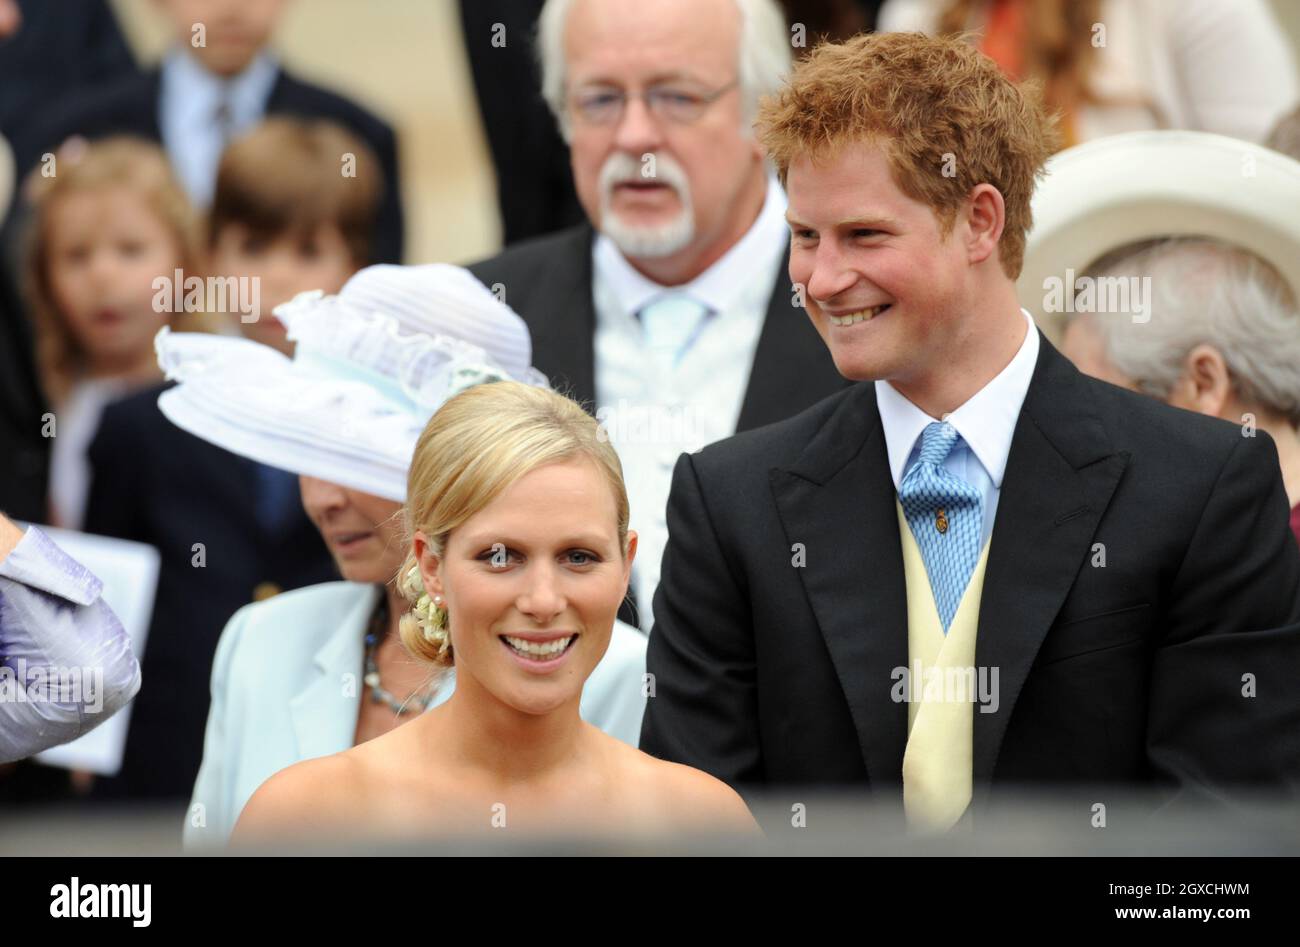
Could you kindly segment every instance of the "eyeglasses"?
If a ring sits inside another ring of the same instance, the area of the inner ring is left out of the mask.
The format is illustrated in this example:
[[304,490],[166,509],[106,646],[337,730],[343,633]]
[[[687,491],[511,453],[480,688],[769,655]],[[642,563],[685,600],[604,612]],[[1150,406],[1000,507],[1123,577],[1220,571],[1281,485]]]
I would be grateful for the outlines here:
[[711,104],[739,84],[737,79],[710,93],[701,93],[673,86],[656,86],[636,95],[610,88],[591,88],[578,91],[570,99],[570,105],[576,117],[584,124],[595,126],[615,125],[621,118],[629,99],[638,98],[643,100],[651,114],[658,120],[675,124],[688,124],[699,119]]

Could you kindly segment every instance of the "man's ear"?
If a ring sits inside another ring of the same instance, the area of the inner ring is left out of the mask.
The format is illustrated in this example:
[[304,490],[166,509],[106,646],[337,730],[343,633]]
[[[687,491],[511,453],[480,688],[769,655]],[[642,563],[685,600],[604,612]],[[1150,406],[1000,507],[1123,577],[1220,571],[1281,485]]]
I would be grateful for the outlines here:
[[999,190],[990,184],[982,183],[973,188],[968,199],[965,210],[966,224],[965,238],[969,261],[973,264],[980,263],[996,253],[1005,225],[1005,203]]
[[1187,404],[1181,405],[1211,416],[1221,417],[1232,396],[1232,380],[1224,358],[1216,348],[1207,344],[1199,344],[1190,351],[1184,363],[1182,374],[1175,386]]
[[412,552],[415,557],[426,592],[431,595],[444,595],[441,574],[441,558],[435,554],[427,537],[422,530],[416,530],[412,542]]

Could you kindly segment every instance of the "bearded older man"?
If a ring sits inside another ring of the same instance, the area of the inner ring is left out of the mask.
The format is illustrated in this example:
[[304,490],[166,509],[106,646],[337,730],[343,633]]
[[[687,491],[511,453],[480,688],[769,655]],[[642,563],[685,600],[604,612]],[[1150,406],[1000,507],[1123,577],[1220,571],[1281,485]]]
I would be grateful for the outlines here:
[[790,34],[774,0],[549,0],[540,16],[538,36],[544,92],[570,148],[575,187],[590,223],[516,246],[470,269],[528,321],[536,364],[555,384],[596,411],[621,455],[642,550],[632,584],[640,614],[621,616],[650,630],[650,606],[667,533],[665,509],[674,462],[681,452],[793,415],[846,384],[800,308],[803,294],[781,274],[789,242],[784,196],[751,129],[759,98],[777,89],[791,62]]

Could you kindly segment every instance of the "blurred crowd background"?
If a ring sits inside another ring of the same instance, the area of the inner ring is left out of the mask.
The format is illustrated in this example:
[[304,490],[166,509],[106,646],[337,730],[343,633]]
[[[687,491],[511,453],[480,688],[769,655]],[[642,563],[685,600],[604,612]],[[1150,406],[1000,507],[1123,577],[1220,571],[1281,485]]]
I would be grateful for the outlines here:
[[[542,0],[383,0],[365,5],[363,25],[356,23],[357,5],[349,0],[313,0],[287,6],[273,46],[294,73],[347,95],[391,122],[398,136],[407,240],[406,262],[469,262],[483,258],[502,246],[504,230],[495,200],[496,176],[466,44],[466,25],[471,21],[490,42],[492,23],[502,22],[509,27],[534,23]],[[840,38],[874,26],[880,15],[881,0],[785,0],[790,21],[807,23],[810,34]],[[143,67],[156,62],[172,39],[173,29],[152,0],[109,0],[136,63]],[[1266,0],[1282,37],[1300,55],[1300,2]],[[511,74],[526,80],[531,66],[531,41],[508,32]],[[540,108],[540,89],[534,85],[534,109]],[[571,203],[569,220],[580,211]],[[906,15],[907,3],[895,6]]]
[[[273,328],[165,315],[142,329],[130,351],[94,351],[97,327],[123,317],[100,298],[83,301],[48,277],[38,254],[58,255],[63,234],[125,228],[140,208],[153,223],[121,238],[153,249],[163,275],[202,252],[212,273],[263,276],[263,310],[313,287],[335,292],[352,273],[371,262],[469,264],[529,238],[557,232],[585,219],[572,184],[567,149],[543,100],[532,40],[542,0],[245,0],[276,12],[267,47],[296,84],[287,124],[260,122],[271,111],[255,95],[221,119],[200,116],[191,144],[177,144],[193,116],[156,100],[158,63],[178,54],[182,24],[203,16],[199,0],[17,0],[22,25],[0,45],[0,130],[11,148],[14,186],[5,228],[0,289],[0,434],[0,510],[21,519],[147,541],[182,563],[194,531],[169,536],[176,511],[211,507],[205,537],[229,532],[243,571],[206,599],[189,587],[171,592],[164,572],[125,771],[109,779],[26,763],[0,767],[0,802],[29,805],[74,799],[186,801],[202,754],[201,739],[177,746],[177,733],[202,734],[215,638],[234,611],[249,600],[335,577],[334,565],[297,503],[296,480],[253,465],[222,481],[225,461],[185,442],[154,410],[160,380],[151,341],[161,325],[234,333],[283,347]],[[1300,132],[1278,135],[1278,124],[1296,105],[1300,3],[1289,0],[1166,2],[1159,0],[1042,0],[1034,3],[898,0],[785,0],[787,20],[806,29],[806,46],[872,29],[978,30],[982,48],[1016,78],[1038,77],[1064,118],[1064,144],[1145,128],[1190,128],[1298,150]],[[124,185],[143,204],[107,204],[52,211],[59,193],[93,193],[97,181]],[[93,142],[120,131],[165,141],[165,151],[95,150]],[[302,225],[308,234],[285,251],[296,256],[286,277],[264,258],[280,237]],[[356,153],[363,185],[332,193],[339,153]],[[51,459],[31,423],[49,408],[59,420],[60,437]],[[1105,60],[1088,41],[1088,24],[1108,22],[1118,45]],[[189,623],[199,613],[206,631],[172,644],[157,627]],[[72,171],[43,178],[39,166],[51,154]],[[1141,34],[1153,22],[1178,22],[1178,35]],[[224,152],[193,144],[214,128]],[[93,385],[75,355],[100,363]],[[186,74],[196,95],[204,89],[202,75]],[[248,89],[278,77],[246,75]],[[1164,66],[1148,74],[1137,66],[1155,60]],[[254,505],[238,483],[254,483]]]

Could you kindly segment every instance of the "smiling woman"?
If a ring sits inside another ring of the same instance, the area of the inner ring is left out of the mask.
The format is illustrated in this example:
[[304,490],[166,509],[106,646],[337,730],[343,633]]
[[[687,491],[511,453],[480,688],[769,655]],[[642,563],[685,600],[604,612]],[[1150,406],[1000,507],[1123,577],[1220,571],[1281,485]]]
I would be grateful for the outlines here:
[[[242,457],[298,476],[303,507],[325,542],[343,579],[294,590],[242,608],[229,622],[216,649],[203,757],[184,830],[187,847],[224,844],[244,804],[271,775],[302,760],[325,756],[379,737],[449,699],[457,689],[455,668],[434,668],[412,656],[402,644],[398,623],[410,609],[397,580],[410,545],[402,513],[412,455],[429,418],[444,402],[469,386],[507,378],[545,385],[545,379],[529,366],[530,341],[523,321],[464,269],[434,263],[416,267],[372,266],[357,273],[336,296],[311,292],[275,309],[295,352],[293,358],[248,339],[165,334],[158,339],[160,362],[178,385],[160,396],[159,408],[173,423]],[[646,638],[637,629],[615,622],[606,652],[582,693],[580,718],[612,736],[635,746],[646,699],[642,691]]]
[[[403,625],[403,637],[412,653],[436,663],[451,663],[455,650],[449,644],[446,618],[453,609],[461,614],[462,591],[470,590],[473,602],[517,598],[525,608],[543,610],[563,603],[568,592],[577,611],[592,607],[591,625],[608,629],[624,594],[636,547],[636,533],[629,533],[629,508],[619,460],[609,441],[600,439],[598,426],[575,402],[532,387],[499,385],[471,390],[449,401],[433,418],[416,445],[408,486],[408,525],[415,540],[403,574],[408,597],[417,605],[427,590],[438,607],[445,593],[448,605],[425,617],[413,613]],[[530,624],[550,624],[551,616],[536,612],[531,622],[516,620],[497,636],[508,650],[531,662],[525,653],[557,639],[576,642],[576,629],[537,630]],[[585,641],[583,651],[597,661],[608,641]],[[502,511],[512,504],[525,514],[515,522]],[[614,608],[607,620],[598,610],[612,598]],[[483,425],[483,418],[496,415],[496,424]],[[534,584],[525,590],[519,583],[526,579]]]
[[584,685],[609,648],[619,604],[625,596],[636,547],[619,460],[594,419],[573,401],[546,389],[504,380],[464,391],[437,410],[416,445],[408,483],[407,520],[413,539],[400,586],[416,608],[402,620],[402,640],[413,655],[438,666],[456,665],[457,687],[451,698],[410,723],[343,753],[298,764],[274,776],[251,797],[235,830],[236,842],[325,830],[331,832],[460,834],[502,829],[593,834],[609,832],[754,832],[757,828],[744,803],[730,787],[699,770],[654,759],[582,721],[579,711]]

